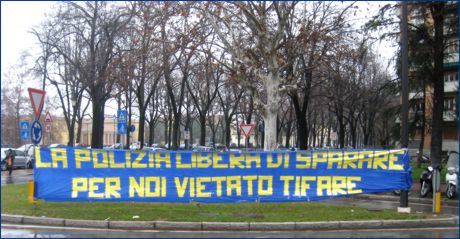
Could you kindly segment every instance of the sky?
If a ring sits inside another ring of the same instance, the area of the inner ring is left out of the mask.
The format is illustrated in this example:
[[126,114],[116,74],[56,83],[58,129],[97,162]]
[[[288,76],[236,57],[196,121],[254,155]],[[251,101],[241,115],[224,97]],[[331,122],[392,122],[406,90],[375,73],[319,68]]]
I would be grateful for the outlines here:
[[36,45],[36,38],[30,33],[30,29],[38,24],[45,19],[45,14],[55,2],[27,1],[1,1],[1,68],[2,74],[11,66],[17,63],[23,51],[28,50],[32,50]]
[[[30,32],[31,29],[39,24],[45,19],[45,15],[52,7],[57,2],[53,1],[1,1],[1,72],[2,82],[5,73],[10,67],[18,63],[21,56],[22,52],[27,51],[32,52],[37,51],[37,40]],[[377,12],[379,8],[389,2],[371,2],[369,6],[367,2],[358,2],[356,3],[360,8],[360,14],[355,18],[360,19],[355,22],[363,21]],[[381,56],[387,60],[391,59],[397,49],[391,46],[391,42],[381,42],[377,48]],[[40,84],[37,79],[36,81],[30,81],[31,87],[40,88]]]

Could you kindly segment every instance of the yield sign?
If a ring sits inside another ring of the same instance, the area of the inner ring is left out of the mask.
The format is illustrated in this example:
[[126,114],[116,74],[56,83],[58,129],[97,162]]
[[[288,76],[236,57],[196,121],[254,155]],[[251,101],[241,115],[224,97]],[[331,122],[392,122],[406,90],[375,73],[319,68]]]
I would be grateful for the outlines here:
[[248,138],[250,134],[252,129],[255,125],[256,124],[240,124],[240,128],[246,138]]
[[40,117],[41,110],[43,106],[45,91],[40,90],[32,88],[28,88],[29,95],[35,115],[37,119]]

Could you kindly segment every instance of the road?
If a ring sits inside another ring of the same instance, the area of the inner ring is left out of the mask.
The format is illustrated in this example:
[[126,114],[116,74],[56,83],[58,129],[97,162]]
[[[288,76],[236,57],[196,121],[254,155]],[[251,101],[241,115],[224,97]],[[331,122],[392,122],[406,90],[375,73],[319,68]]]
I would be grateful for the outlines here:
[[[397,229],[367,230],[345,230],[323,231],[303,231],[281,232],[184,232],[142,231],[106,230],[102,229],[70,228],[46,227],[31,225],[23,225],[1,224],[1,238],[22,237],[42,237],[59,238],[63,237],[68,238],[74,237],[91,238],[115,238],[124,237],[128,238],[136,237],[140,238],[149,237],[156,237],[177,238],[181,237],[200,238],[231,237],[254,238],[301,238],[308,237],[312,238],[325,237],[338,237],[345,238],[358,237],[379,238],[383,237],[392,238],[405,237],[434,238],[459,237],[459,232],[458,228]],[[356,206],[366,208],[370,210],[394,209],[399,205],[399,201],[381,201],[352,198],[343,198],[324,201],[322,203],[337,205]],[[3,171],[1,179],[2,185],[13,183],[25,183],[29,180],[33,179],[33,170],[15,170],[12,177],[8,177]],[[411,210],[414,212],[431,212],[432,208],[431,204],[410,203]],[[442,214],[458,215],[458,207],[443,205],[442,210]]]
[[64,229],[50,227],[14,225],[2,225],[1,236],[3,238],[19,237],[50,238],[73,238],[77,237],[84,238],[174,238],[180,238],[184,237],[191,238],[287,238],[333,238],[337,237],[342,238],[454,238],[459,236],[459,232],[458,228],[413,229],[359,230],[311,231],[279,232],[208,232],[192,232],[188,231],[176,232],[148,231],[136,231],[110,230],[97,229],[69,228]]

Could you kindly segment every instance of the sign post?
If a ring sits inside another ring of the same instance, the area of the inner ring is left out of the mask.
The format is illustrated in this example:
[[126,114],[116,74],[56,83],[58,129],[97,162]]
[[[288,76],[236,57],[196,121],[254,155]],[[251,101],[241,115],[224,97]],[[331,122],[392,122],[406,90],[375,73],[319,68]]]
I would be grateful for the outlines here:
[[123,150],[124,147],[123,144],[123,135],[124,135],[128,132],[126,120],[127,116],[126,110],[118,110],[117,115],[117,133],[121,136],[120,141]]
[[249,141],[249,136],[252,130],[255,125],[256,124],[240,124],[240,129],[243,133],[246,139],[246,150],[247,152]]

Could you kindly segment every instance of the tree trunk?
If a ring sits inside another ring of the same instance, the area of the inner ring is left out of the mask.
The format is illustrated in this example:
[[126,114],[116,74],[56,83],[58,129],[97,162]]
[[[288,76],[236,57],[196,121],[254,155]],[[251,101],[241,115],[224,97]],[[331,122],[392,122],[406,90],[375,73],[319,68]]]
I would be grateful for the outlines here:
[[91,148],[95,148],[98,149],[103,148],[103,143],[104,121],[104,108],[105,102],[97,97],[92,97],[93,118],[92,131],[91,144]]
[[230,147],[231,135],[231,119],[230,119],[226,117],[224,117],[225,131],[225,144],[228,149]]
[[138,141],[140,141],[140,147],[143,148],[144,144],[144,136],[145,118],[145,108],[143,107],[139,107],[140,112],[139,119],[139,124]]
[[434,42],[433,46],[434,54],[434,72],[432,80],[434,90],[433,97],[432,125],[431,146],[431,162],[434,167],[440,166],[441,162],[442,149],[443,133],[442,124],[443,126],[444,96],[443,64],[444,56],[443,32],[444,22],[443,10],[445,2],[436,2],[430,7],[434,22]]
[[199,115],[200,127],[200,144],[201,146],[205,146],[206,136],[206,115]]

